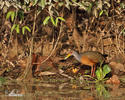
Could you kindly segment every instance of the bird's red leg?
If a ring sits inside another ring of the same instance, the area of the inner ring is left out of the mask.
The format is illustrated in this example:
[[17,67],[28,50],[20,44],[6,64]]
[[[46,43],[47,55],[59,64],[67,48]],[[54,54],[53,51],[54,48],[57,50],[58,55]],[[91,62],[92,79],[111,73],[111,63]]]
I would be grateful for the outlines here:
[[94,78],[95,74],[95,68],[96,68],[94,64],[93,69],[93,73],[92,75]]
[[91,76],[94,77],[95,75],[95,65],[93,65],[91,69]]
[[91,76],[93,76],[93,67],[92,65],[91,72]]

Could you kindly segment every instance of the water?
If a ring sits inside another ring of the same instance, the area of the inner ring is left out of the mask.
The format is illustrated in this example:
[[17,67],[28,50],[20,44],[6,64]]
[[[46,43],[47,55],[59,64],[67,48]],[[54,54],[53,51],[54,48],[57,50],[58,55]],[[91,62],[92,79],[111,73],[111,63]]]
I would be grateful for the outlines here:
[[123,85],[112,85],[99,83],[97,84],[82,84],[66,82],[62,83],[53,83],[47,82],[29,83],[24,83],[10,82],[5,84],[4,84],[0,86],[0,100],[125,100],[125,89]]

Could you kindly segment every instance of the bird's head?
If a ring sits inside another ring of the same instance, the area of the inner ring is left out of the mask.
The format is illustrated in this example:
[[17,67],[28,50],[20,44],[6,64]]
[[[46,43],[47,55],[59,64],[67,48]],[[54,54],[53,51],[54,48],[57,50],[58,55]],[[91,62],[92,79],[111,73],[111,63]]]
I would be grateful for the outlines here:
[[76,53],[75,51],[72,51],[64,58],[65,60]]

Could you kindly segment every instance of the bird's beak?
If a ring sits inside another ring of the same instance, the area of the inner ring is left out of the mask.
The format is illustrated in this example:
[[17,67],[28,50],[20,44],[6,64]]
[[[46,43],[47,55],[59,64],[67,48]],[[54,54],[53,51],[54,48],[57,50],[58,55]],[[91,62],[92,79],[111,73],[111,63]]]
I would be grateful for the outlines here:
[[71,54],[69,54],[64,58],[65,60],[71,56]]

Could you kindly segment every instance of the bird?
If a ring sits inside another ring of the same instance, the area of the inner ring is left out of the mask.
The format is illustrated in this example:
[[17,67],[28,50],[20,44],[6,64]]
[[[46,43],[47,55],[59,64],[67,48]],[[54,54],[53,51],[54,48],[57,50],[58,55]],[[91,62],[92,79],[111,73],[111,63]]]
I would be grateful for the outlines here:
[[103,64],[105,60],[105,55],[104,55],[97,51],[86,51],[82,53],[80,53],[80,54],[75,51],[70,52],[64,59],[65,59],[65,60],[71,56],[74,56],[76,60],[80,62],[81,64],[86,65],[91,67],[91,76],[94,77],[95,76],[95,72],[96,64],[98,63]]

